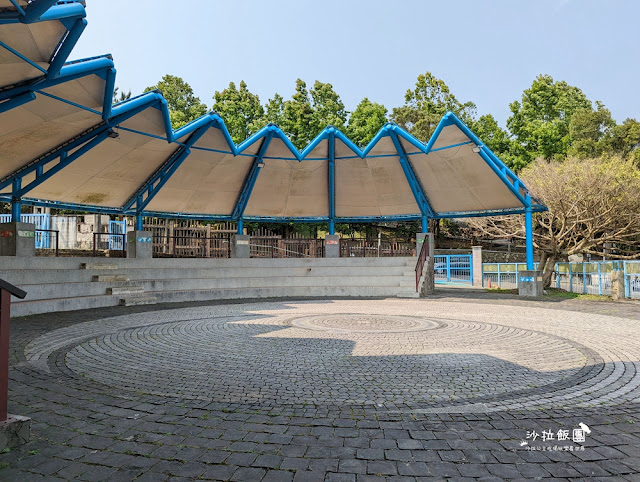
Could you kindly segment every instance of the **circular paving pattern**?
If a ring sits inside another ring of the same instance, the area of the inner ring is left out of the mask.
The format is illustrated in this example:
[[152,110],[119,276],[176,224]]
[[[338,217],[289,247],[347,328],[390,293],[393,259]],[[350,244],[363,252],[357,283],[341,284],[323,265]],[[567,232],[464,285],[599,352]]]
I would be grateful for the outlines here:
[[369,405],[404,410],[447,411],[493,411],[511,408],[538,408],[597,403],[615,404],[619,397],[637,397],[636,362],[625,362],[624,349],[635,342],[627,337],[615,338],[615,318],[607,317],[587,330],[580,330],[577,314],[555,310],[529,309],[527,319],[516,307],[466,304],[463,308],[447,302],[350,302],[321,303],[234,305],[168,310],[150,314],[127,315],[56,330],[30,343],[25,351],[30,363],[98,382],[114,389],[176,398],[232,403],[279,405]]
[[292,326],[314,330],[326,331],[336,333],[365,333],[369,332],[378,333],[395,333],[427,330],[437,328],[442,325],[437,321],[418,318],[397,316],[372,315],[360,314],[343,314],[316,316],[304,317],[290,321]]
[[[444,303],[412,304],[391,304],[373,301],[357,303],[358,309],[347,312],[339,301],[329,305],[306,303],[284,309],[278,304],[234,305],[163,311],[153,315],[130,315],[78,325],[72,329],[59,329],[28,345],[26,352],[30,362],[86,378],[119,390],[187,399],[234,403],[337,405],[368,405],[432,411],[489,411],[510,408],[541,408],[588,402],[594,394],[610,395],[612,382],[635,375],[635,365],[606,363],[600,351],[589,346],[589,339],[600,339],[596,329],[574,336],[571,321],[563,311],[529,310],[538,315],[527,323],[514,307],[468,306],[462,311]],[[536,325],[537,330],[522,325]]]

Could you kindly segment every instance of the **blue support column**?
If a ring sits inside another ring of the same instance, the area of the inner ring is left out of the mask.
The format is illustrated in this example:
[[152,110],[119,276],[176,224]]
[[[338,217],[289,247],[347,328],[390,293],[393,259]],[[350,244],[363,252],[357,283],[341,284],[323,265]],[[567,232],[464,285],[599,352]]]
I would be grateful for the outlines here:
[[138,231],[143,231],[143,226],[142,205],[143,201],[142,196],[138,196],[137,199],[137,209],[135,219],[135,230]]
[[87,21],[84,17],[77,20],[68,33],[64,41],[59,48],[50,64],[46,77],[48,79],[53,79],[58,77],[63,66],[87,25]]
[[12,216],[12,222],[21,222],[21,201],[19,196],[17,195],[20,190],[21,186],[21,178],[14,178],[12,185],[12,189],[13,193],[11,202]]
[[423,216],[421,221],[422,233],[428,233],[428,219],[430,219],[426,216]]
[[273,136],[273,131],[268,132],[263,141],[259,151],[255,158],[243,185],[242,190],[238,198],[232,214],[233,218],[241,221],[246,207],[260,170],[263,158],[266,153],[271,140]]
[[526,258],[527,270],[533,270],[534,268],[533,240],[532,225],[532,214],[531,199],[528,193],[526,197],[527,204],[525,214],[526,254]]
[[243,221],[240,217],[237,222],[237,234],[243,235]]
[[331,130],[328,140],[329,151],[328,156],[328,183],[329,205],[329,235],[335,235],[335,134],[333,130]]
[[411,189],[417,204],[423,216],[434,218],[434,213],[415,174],[406,153],[395,132],[391,132],[390,135],[396,149],[399,159],[402,168],[408,183]]

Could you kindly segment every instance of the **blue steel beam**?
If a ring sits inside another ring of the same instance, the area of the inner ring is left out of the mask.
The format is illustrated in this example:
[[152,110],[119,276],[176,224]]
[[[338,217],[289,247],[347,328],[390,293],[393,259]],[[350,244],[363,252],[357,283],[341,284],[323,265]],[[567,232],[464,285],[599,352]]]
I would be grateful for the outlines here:
[[58,21],[64,25],[67,31],[55,49],[52,58],[48,59],[49,67],[45,69],[7,45],[0,45],[44,73],[44,77],[25,83],[29,85],[47,79],[51,80],[59,76],[62,68],[67,59],[83,32],[87,24],[85,17],[86,13],[84,6],[77,2],[69,2],[56,5],[56,0],[36,0],[28,5],[25,12],[18,9],[14,12],[6,12],[0,13],[0,24],[23,23],[28,24],[37,22]]
[[336,203],[335,182],[335,134],[333,130],[331,130],[328,139],[328,194],[329,198],[328,202],[329,212],[329,235],[335,235],[335,207]]
[[79,18],[73,25],[59,47],[50,63],[46,76],[47,79],[54,79],[60,75],[63,66],[71,52],[77,43],[87,25],[87,22],[85,18]]
[[194,131],[186,142],[177,149],[172,154],[143,184],[123,206],[124,211],[131,209],[135,202],[137,213],[144,211],[145,208],[157,194],[160,189],[164,186],[169,179],[177,170],[190,153],[190,149],[216,121],[210,118]]
[[242,218],[260,170],[259,164],[261,163],[266,153],[271,140],[274,135],[274,126],[268,126],[270,129],[265,136],[259,151],[253,162],[237,200],[231,217],[235,220],[239,220]]
[[113,60],[108,56],[102,56],[65,65],[60,71],[60,75],[55,78],[38,78],[33,81],[4,90],[0,92],[0,101],[8,99],[31,91],[42,90],[55,86],[68,81],[94,74],[99,75],[109,70],[114,68]]
[[32,92],[27,92],[4,101],[5,102],[0,103],[0,113],[3,113],[27,103],[32,101],[36,99],[36,95]]
[[39,21],[44,14],[52,7],[57,3],[57,0],[36,0],[28,5],[24,14],[20,21],[27,24],[32,23]]
[[47,180],[70,164],[77,159],[107,139],[111,133],[108,129],[101,131],[98,135],[71,154],[68,154],[68,149],[61,153],[59,163],[44,172],[43,173],[42,165],[36,172],[36,179],[27,185],[18,190],[15,194],[18,197],[23,197],[29,192]]
[[[24,205],[47,207],[57,209],[74,210],[72,211],[109,214],[118,215],[123,215],[121,208],[116,208],[99,206],[82,204],[51,201],[31,198],[22,198],[20,202]],[[0,200],[4,200],[5,196],[0,196]]]
[[106,78],[104,94],[103,101],[103,105],[102,118],[106,121],[110,118],[112,114],[113,96],[115,88],[116,72],[116,68],[112,69],[108,69],[106,72]]
[[433,218],[435,214],[430,205],[427,199],[423,189],[414,171],[402,145],[395,131],[397,127],[394,126],[394,128],[389,134],[392,140],[398,154],[401,166],[411,190],[423,216]]
[[11,184],[13,179],[18,178],[22,178],[28,174],[42,168],[52,162],[56,162],[59,157],[64,156],[70,151],[79,147],[128,119],[159,102],[161,98],[161,94],[149,92],[129,101],[120,104],[113,109],[113,117],[107,122],[102,122],[37,158],[29,162],[0,180],[0,190]]

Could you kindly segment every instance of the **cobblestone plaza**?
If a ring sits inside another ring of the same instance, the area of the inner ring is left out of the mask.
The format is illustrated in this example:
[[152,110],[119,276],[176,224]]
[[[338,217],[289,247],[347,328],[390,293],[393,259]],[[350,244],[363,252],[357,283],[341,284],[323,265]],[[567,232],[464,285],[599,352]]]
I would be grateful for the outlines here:
[[10,383],[10,412],[32,417],[32,442],[0,455],[1,480],[69,479],[92,480],[284,480],[496,480],[534,478],[637,480],[640,472],[640,351],[640,307],[636,304],[580,301],[527,301],[506,295],[440,290],[433,300],[315,300],[161,305],[48,314],[13,320]]

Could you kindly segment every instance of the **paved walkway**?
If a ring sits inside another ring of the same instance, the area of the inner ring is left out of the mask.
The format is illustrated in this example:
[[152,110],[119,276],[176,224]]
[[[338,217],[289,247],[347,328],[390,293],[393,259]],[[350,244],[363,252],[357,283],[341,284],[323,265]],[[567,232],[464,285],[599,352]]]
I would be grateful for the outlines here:
[[0,480],[72,479],[89,480],[187,480],[200,479],[252,481],[495,480],[528,478],[640,480],[640,304],[578,301],[527,301],[508,295],[442,290],[430,300],[320,300],[187,304],[58,313],[13,320],[10,395],[10,412],[33,417],[33,442],[0,456]]

